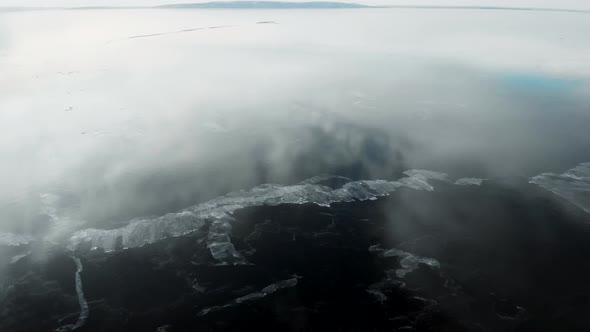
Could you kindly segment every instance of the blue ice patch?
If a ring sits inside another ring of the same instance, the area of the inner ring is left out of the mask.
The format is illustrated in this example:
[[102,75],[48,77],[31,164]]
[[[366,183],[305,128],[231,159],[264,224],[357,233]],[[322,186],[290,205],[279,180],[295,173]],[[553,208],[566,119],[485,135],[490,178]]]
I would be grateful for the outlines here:
[[576,80],[534,74],[516,73],[507,73],[499,76],[499,80],[507,87],[512,89],[527,90],[533,92],[566,92],[575,88],[580,83]]

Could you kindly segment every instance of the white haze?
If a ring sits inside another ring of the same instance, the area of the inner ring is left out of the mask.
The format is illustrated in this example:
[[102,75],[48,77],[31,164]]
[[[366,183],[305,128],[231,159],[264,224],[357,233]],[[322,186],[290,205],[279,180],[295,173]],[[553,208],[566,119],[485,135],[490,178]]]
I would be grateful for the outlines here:
[[[60,222],[74,227],[118,227],[137,217],[167,213],[237,189],[246,189],[263,182],[292,183],[365,160],[358,176],[364,178],[395,178],[394,169],[422,168],[446,172],[458,177],[531,176],[544,171],[564,171],[587,157],[579,152],[590,140],[587,133],[590,67],[590,14],[572,13],[376,9],[372,10],[315,11],[76,11],[0,13],[0,103],[0,229],[23,233],[42,232],[44,223]],[[539,99],[535,91],[514,91],[504,85],[505,76],[539,80],[565,87],[546,99]],[[562,126],[555,125],[555,109],[559,109]],[[142,38],[128,38],[159,33],[167,34]],[[279,24],[255,24],[261,21],[275,21]],[[206,29],[176,33],[185,29]]]

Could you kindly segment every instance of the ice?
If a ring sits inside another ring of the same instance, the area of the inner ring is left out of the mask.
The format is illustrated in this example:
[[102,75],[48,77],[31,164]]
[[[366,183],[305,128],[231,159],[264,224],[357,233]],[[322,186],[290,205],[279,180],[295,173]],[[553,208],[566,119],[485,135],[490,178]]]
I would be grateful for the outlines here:
[[297,285],[299,277],[294,275],[292,278],[280,281],[281,282],[274,283],[264,288],[259,292],[251,293],[241,297],[237,298],[230,302],[224,305],[211,307],[203,309],[199,312],[199,316],[203,316],[208,314],[212,312],[235,306],[260,299],[283,289],[295,287]]
[[88,244],[92,248],[100,248],[106,251],[113,251],[119,249],[135,247],[150,243],[172,236],[181,236],[199,229],[205,224],[205,220],[188,211],[180,211],[182,212],[168,214],[154,219],[142,220],[133,221],[125,227],[109,230],[91,229],[87,229],[75,232],[69,241],[69,249],[77,249],[84,244]]
[[366,289],[367,293],[373,296],[377,302],[382,303],[386,301],[387,300],[387,296],[380,290],[376,289]]
[[40,209],[40,213],[47,216],[50,228],[50,231],[43,236],[43,240],[52,243],[56,243],[63,242],[65,238],[77,229],[79,229],[84,223],[83,221],[74,219],[68,216],[70,212],[66,209],[63,208],[61,203],[62,199],[60,196],[53,193],[42,193],[39,195],[41,204]]
[[22,259],[26,257],[30,254],[30,252],[28,253],[12,256],[10,264],[14,264],[18,262]]
[[397,257],[401,258],[400,262],[401,268],[395,270],[395,273],[398,278],[403,278],[409,273],[417,269],[421,263],[435,269],[440,269],[440,264],[437,260],[433,258],[423,257],[418,256],[408,252],[400,250],[395,248],[386,250],[382,249],[378,246],[371,246],[368,251],[378,253],[382,257]]
[[17,234],[4,232],[0,232],[0,246],[16,246],[28,244],[35,239],[32,236],[19,234]]
[[485,180],[486,179],[476,178],[461,178],[457,180],[456,180],[454,184],[456,185],[460,185],[469,186],[469,185],[480,186]]
[[429,170],[425,170],[411,169],[413,170],[408,170],[403,173],[409,177],[417,178],[430,179],[432,179],[442,181],[447,181],[448,175],[444,173]]
[[72,330],[75,330],[83,326],[85,322],[89,316],[89,309],[88,304],[84,296],[82,281],[81,276],[81,272],[83,271],[83,267],[81,262],[79,258],[73,257],[76,264],[77,270],[75,275],[76,285],[76,291],[80,307],[80,314],[78,319]]
[[346,177],[333,175],[318,175],[305,180],[300,183],[303,184],[318,184],[322,182],[330,180],[334,180],[351,181],[351,179]]
[[81,272],[83,271],[83,267],[80,259],[76,257],[72,257],[76,265],[75,279],[75,283],[76,291],[80,308],[80,313],[78,319],[75,324],[70,324],[57,328],[55,332],[63,332],[74,331],[82,327],[85,323],[89,316],[89,307],[84,295],[84,294],[81,276]]
[[168,332],[173,331],[172,326],[173,325],[166,324],[168,325],[163,325],[158,327],[156,330],[156,332]]
[[[238,254],[229,240],[229,233],[220,232],[229,225],[228,218],[238,209],[256,206],[274,206],[284,204],[312,204],[329,207],[332,203],[373,200],[389,194],[402,187],[430,191],[434,189],[428,181],[432,179],[446,182],[447,174],[423,170],[410,170],[405,172],[406,177],[396,181],[376,180],[367,180],[351,181],[336,190],[317,183],[330,178],[325,176],[315,177],[295,185],[265,184],[246,190],[230,193],[175,213],[171,213],[157,218],[136,220],[124,227],[111,230],[87,229],[75,232],[70,238],[68,248],[79,249],[85,245],[91,248],[98,248],[108,251],[136,247],[170,237],[181,236],[200,229],[209,221],[213,220],[213,237],[227,233],[228,238],[217,240],[211,239],[208,245],[214,258],[225,263],[229,259],[237,259]],[[347,179],[342,177],[334,177],[338,179]]]
[[419,267],[419,264],[424,264],[432,268],[440,268],[440,263],[436,260],[432,258],[428,258],[420,257],[410,254],[405,257],[400,261],[401,269],[396,270],[396,273],[399,278],[404,278],[406,274],[410,273]]
[[572,203],[588,213],[590,213],[590,161],[579,165],[561,174],[549,173],[545,173],[532,177],[529,182],[537,185],[550,191]]
[[233,220],[229,217],[226,217],[219,220],[214,221],[210,226],[207,241],[207,246],[211,253],[212,257],[221,263],[225,264],[234,263],[245,263],[245,259],[236,251],[231,241],[230,235],[232,226],[229,222]]
[[262,298],[266,296],[266,294],[262,292],[258,292],[256,293],[252,293],[238,298],[234,300],[234,303],[237,304],[245,303],[246,302],[256,300]]
[[60,201],[60,197],[52,193],[43,193],[39,195],[40,197],[41,205],[40,212],[48,216],[52,219],[57,219],[58,217],[57,207]]
[[295,287],[297,285],[299,277],[292,277],[294,278],[287,279],[270,285],[264,288],[263,287],[262,293],[269,294],[270,294],[282,289],[287,288]]

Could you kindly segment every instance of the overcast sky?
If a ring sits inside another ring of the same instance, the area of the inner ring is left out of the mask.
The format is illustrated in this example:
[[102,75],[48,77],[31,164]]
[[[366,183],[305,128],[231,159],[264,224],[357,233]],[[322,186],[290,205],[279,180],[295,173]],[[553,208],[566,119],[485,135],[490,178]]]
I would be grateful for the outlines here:
[[[584,0],[356,0],[344,1],[345,2],[353,2],[366,4],[395,5],[480,5],[507,6],[525,6],[555,8],[586,9],[590,9],[590,1]],[[142,5],[151,5],[175,3],[210,2],[205,0],[0,0],[0,6],[92,6],[96,5],[107,6]],[[311,0],[289,0],[291,1],[302,2]]]

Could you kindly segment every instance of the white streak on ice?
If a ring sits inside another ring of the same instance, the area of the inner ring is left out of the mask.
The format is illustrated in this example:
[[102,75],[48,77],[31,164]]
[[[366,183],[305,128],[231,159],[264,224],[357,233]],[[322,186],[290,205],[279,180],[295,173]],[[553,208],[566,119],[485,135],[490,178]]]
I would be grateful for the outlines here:
[[22,259],[26,257],[30,254],[30,252],[28,253],[12,256],[10,264],[14,264],[18,262]]
[[81,276],[81,272],[83,271],[83,267],[81,262],[79,258],[72,256],[72,258],[76,265],[75,279],[75,283],[76,291],[80,308],[80,313],[78,319],[75,324],[70,324],[57,328],[55,332],[65,332],[77,330],[83,326],[89,316],[89,307],[87,302],[84,296],[83,288]]
[[241,297],[237,298],[230,302],[224,305],[211,307],[203,309],[199,312],[199,316],[203,316],[208,314],[212,312],[235,306],[252,301],[263,298],[278,291],[283,289],[295,287],[297,284],[300,277],[294,276],[293,278],[287,279],[270,285],[264,288],[259,292],[251,293]]
[[80,314],[78,319],[76,323],[71,330],[75,330],[83,326],[89,316],[89,309],[88,304],[84,296],[82,281],[81,276],[81,272],[83,271],[83,267],[79,258],[73,257],[77,267],[77,270],[75,275],[76,285],[76,290],[80,307]]

